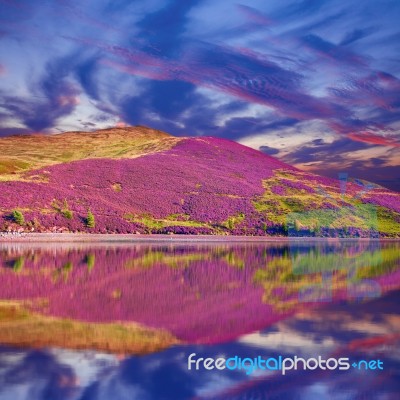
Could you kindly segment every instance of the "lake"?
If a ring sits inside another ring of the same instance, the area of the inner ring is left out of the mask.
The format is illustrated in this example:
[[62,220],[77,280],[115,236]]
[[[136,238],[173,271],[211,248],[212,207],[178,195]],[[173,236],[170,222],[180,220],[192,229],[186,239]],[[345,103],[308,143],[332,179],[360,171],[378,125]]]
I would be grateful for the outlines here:
[[0,242],[0,400],[74,399],[163,399],[170,400],[197,399],[397,399],[400,391],[400,240],[311,240],[294,238],[280,241],[157,242],[65,243]]

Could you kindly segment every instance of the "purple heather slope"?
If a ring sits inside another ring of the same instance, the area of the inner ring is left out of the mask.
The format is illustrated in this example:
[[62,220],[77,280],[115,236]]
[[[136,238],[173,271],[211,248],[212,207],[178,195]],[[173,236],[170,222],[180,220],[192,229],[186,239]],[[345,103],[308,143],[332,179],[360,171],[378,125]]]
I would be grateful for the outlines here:
[[[138,233],[229,234],[264,235],[285,234],[282,219],[278,223],[264,210],[255,208],[255,200],[260,199],[266,191],[265,180],[273,178],[269,183],[273,196],[266,200],[269,205],[269,213],[282,216],[298,209],[298,203],[304,202],[300,209],[307,211],[317,207],[315,200],[323,197],[328,189],[332,194],[325,194],[327,200],[334,193],[340,200],[340,185],[338,181],[302,172],[268,155],[229,140],[208,137],[178,139],[173,147],[134,158],[100,158],[86,159],[48,166],[25,173],[24,180],[0,181],[0,230],[21,228],[12,224],[11,212],[16,209],[22,210],[27,224],[24,229],[39,231],[47,231],[55,229],[74,232],[87,231],[94,233]],[[400,195],[378,187],[361,200],[388,209],[392,214],[384,216],[389,222],[388,232],[394,236],[400,220]],[[96,221],[95,228],[88,228],[84,223],[89,209],[94,214]],[[363,189],[353,183],[348,183],[347,190],[354,196]],[[65,203],[71,212],[72,218],[66,218],[61,209]],[[332,203],[320,201],[323,207],[332,209],[339,206]],[[301,197],[289,199],[289,203],[281,203],[288,194]],[[356,206],[356,200],[343,206]]]
[[[254,210],[251,203],[252,196],[263,194],[262,179],[271,177],[275,169],[295,169],[265,154],[228,140],[212,138],[188,138],[179,142],[173,149],[132,159],[91,159],[61,164],[43,168],[29,173],[29,177],[36,176],[47,182],[0,182],[0,200],[1,208],[8,210],[19,208],[32,210],[32,215],[28,213],[28,217],[36,217],[45,225],[71,224],[71,229],[79,229],[79,220],[75,225],[58,215],[40,215],[40,211],[51,208],[53,199],[66,200],[73,211],[84,216],[88,208],[96,215],[99,229],[107,227],[125,232],[136,228],[129,223],[120,219],[126,213],[141,214],[148,213],[157,218],[162,218],[172,214],[189,214],[192,220],[203,222],[221,222],[238,213]],[[122,189],[118,192],[112,188],[117,183]],[[117,227],[111,219],[119,219]]]

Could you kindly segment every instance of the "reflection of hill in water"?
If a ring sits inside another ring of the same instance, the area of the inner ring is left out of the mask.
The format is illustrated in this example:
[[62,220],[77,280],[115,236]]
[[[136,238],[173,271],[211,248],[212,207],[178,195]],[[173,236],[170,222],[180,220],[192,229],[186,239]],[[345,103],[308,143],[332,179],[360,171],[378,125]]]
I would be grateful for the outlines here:
[[96,247],[55,245],[33,247],[25,244],[2,245],[0,252],[1,277],[0,296],[1,300],[29,300],[31,309],[42,315],[96,323],[136,322],[146,327],[165,330],[184,341],[204,343],[226,341],[247,333],[262,329],[292,313],[322,301],[353,300],[375,297],[392,288],[399,287],[400,280],[399,267],[400,252],[398,242],[343,241],[339,242],[304,242],[252,244],[94,246]]
[[[164,399],[187,400],[297,399],[301,400],[336,399],[398,399],[400,362],[398,355],[398,342],[393,341],[393,332],[398,332],[400,291],[395,291],[363,304],[337,305],[302,313],[280,322],[260,333],[245,336],[239,341],[208,346],[200,345],[179,346],[144,356],[132,356],[124,357],[88,352],[65,351],[60,349],[18,351],[18,357],[12,355],[13,350],[0,348],[0,379],[3,383],[0,387],[0,398],[28,400],[48,398],[76,400],[80,399],[95,400],[112,398],[116,400],[131,398],[154,400]],[[236,355],[242,358],[264,356],[275,357],[296,355],[307,358],[320,355],[324,358],[346,356],[352,359],[380,359],[384,361],[384,371],[359,371],[352,369],[345,371],[292,371],[283,377],[281,372],[247,375],[245,370],[238,371],[218,370],[209,371],[202,369],[195,371],[187,369],[187,357],[192,353],[196,353],[198,357],[230,357]],[[153,382],[162,382],[159,386]]]

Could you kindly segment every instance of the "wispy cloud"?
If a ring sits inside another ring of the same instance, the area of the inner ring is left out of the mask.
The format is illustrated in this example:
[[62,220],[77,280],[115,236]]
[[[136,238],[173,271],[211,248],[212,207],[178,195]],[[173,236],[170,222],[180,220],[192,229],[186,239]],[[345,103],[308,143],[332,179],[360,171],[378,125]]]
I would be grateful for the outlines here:
[[[65,129],[63,121],[82,120],[87,125],[89,115],[103,115],[106,122],[110,117],[130,123],[148,124],[178,135],[196,134],[217,135],[244,141],[246,137],[265,134],[265,144],[270,134],[308,122],[353,141],[394,148],[399,147],[398,130],[400,108],[398,67],[393,57],[399,50],[395,16],[400,7],[395,1],[385,8],[372,1],[344,4],[338,0],[294,2],[290,1],[261,3],[255,0],[242,4],[232,1],[217,3],[200,0],[168,3],[156,0],[146,3],[124,0],[93,0],[80,4],[68,0],[34,3],[21,0],[15,2],[0,0],[1,43],[0,105],[8,117],[7,127],[22,126],[32,130]],[[310,137],[302,131],[304,143]],[[378,22],[371,21],[370,15],[375,15]],[[228,19],[217,16],[230,14]]]

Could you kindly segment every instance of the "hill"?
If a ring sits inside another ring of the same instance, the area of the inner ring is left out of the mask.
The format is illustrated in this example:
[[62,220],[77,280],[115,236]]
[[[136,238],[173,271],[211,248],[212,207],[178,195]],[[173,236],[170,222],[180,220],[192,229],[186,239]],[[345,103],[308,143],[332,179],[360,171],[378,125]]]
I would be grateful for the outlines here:
[[[323,244],[319,242],[307,247],[300,243],[289,246],[285,243],[238,243],[178,245],[166,244],[118,246],[44,246],[29,247],[10,245],[0,246],[0,341],[11,345],[58,346],[70,348],[96,348],[115,351],[152,352],[178,342],[193,343],[214,343],[230,341],[249,333],[261,330],[293,314],[331,303],[354,302],[370,299],[400,287],[400,243],[357,242]],[[334,279],[327,278],[328,273],[334,273]]]
[[47,136],[41,135],[17,136],[0,139],[0,230],[93,232],[98,233],[153,233],[317,236],[400,236],[400,195],[384,188],[355,181],[343,182],[300,171],[270,156],[228,140],[209,137],[179,138],[144,127],[109,129],[91,133],[76,132]]

